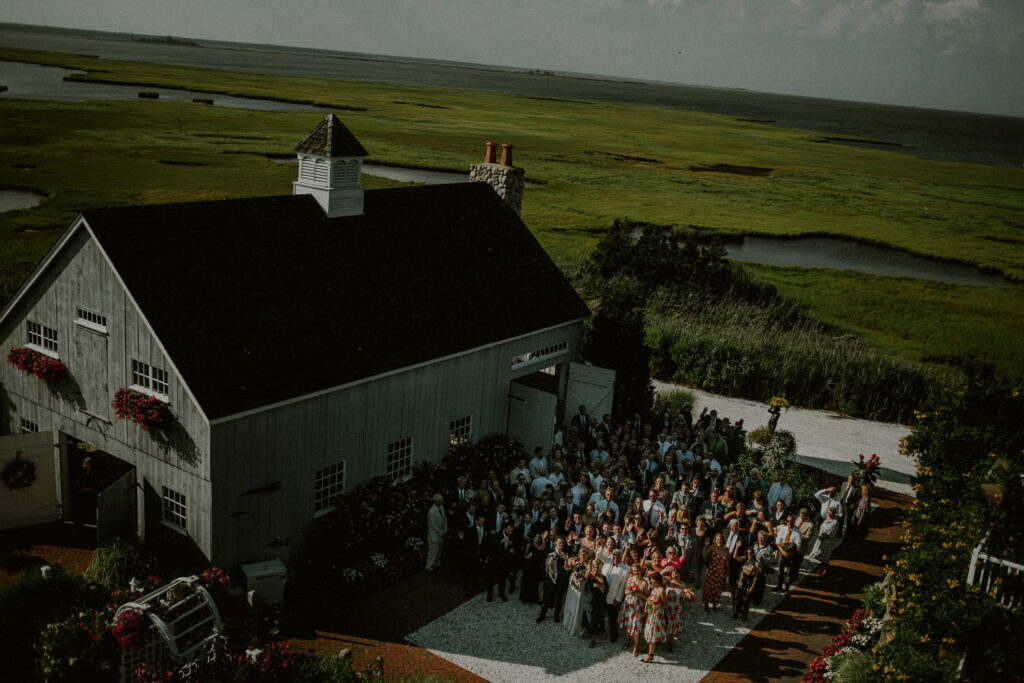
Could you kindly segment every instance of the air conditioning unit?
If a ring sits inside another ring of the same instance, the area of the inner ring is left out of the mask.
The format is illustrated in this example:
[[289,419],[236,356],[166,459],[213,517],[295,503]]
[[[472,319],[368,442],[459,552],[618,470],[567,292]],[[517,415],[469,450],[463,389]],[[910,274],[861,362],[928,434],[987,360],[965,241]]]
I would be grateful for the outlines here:
[[284,589],[287,573],[287,569],[279,559],[247,564],[242,566],[242,571],[245,583],[246,592],[255,591],[256,600],[267,605],[280,606],[283,601]]

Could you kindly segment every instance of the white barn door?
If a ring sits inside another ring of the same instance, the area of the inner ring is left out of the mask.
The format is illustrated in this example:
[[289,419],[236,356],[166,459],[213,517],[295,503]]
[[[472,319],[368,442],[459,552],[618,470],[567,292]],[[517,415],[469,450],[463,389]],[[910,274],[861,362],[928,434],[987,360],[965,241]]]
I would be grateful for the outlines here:
[[527,452],[532,454],[534,448],[540,447],[548,451],[552,445],[554,423],[557,401],[557,395],[513,381],[510,384],[509,403],[508,436],[522,442]]
[[97,543],[102,544],[118,537],[133,541],[137,537],[136,486],[136,471],[133,467],[118,479],[97,495]]
[[20,455],[23,460],[35,463],[35,480],[27,487],[13,490],[0,483],[0,528],[13,528],[54,522],[59,519],[56,453],[52,432],[35,432],[0,437],[0,470]]
[[565,406],[566,413],[563,417],[567,426],[577,412],[580,405],[586,405],[589,416],[596,418],[600,422],[603,414],[612,412],[615,372],[612,370],[570,361],[569,367]]

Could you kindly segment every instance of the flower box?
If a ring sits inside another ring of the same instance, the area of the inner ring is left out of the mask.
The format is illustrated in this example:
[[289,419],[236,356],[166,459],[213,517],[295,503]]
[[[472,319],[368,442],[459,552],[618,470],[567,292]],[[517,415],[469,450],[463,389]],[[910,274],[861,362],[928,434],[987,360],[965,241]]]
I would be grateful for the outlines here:
[[127,419],[139,425],[142,430],[148,430],[164,423],[168,418],[167,403],[157,398],[134,390],[123,388],[118,389],[111,404],[118,419]]
[[22,347],[12,347],[7,354],[7,362],[13,365],[23,372],[34,375],[49,384],[62,378],[67,370],[66,366],[60,361],[28,348]]

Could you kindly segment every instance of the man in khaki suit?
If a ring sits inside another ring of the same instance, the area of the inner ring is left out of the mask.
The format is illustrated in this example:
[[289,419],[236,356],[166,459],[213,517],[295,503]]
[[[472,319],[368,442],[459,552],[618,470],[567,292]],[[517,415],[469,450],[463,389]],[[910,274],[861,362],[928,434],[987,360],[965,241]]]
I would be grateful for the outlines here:
[[433,503],[427,514],[427,525],[428,529],[427,540],[426,572],[439,568],[446,533],[448,527],[446,514],[443,505],[443,497],[439,494],[435,494],[432,499]]

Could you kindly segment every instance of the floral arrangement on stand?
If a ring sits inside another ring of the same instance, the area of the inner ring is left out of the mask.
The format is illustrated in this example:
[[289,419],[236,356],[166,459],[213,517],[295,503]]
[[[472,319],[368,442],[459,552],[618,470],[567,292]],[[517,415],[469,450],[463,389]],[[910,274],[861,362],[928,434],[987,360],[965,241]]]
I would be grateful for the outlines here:
[[66,374],[67,368],[61,361],[24,347],[12,347],[7,354],[7,362],[23,372],[33,375],[48,383],[54,382],[60,379]]
[[21,451],[17,451],[15,457],[5,465],[0,476],[3,482],[9,489],[16,490],[27,488],[36,480],[36,466],[34,462],[23,459]]
[[168,418],[167,404],[159,399],[141,392],[121,387],[116,391],[111,405],[118,419],[126,419],[138,424],[141,429],[145,431],[163,424]]
[[859,470],[856,479],[858,484],[862,486],[867,485],[873,488],[879,475],[880,467],[880,457],[874,454],[866,460],[864,455],[860,453],[858,461],[853,461]]

